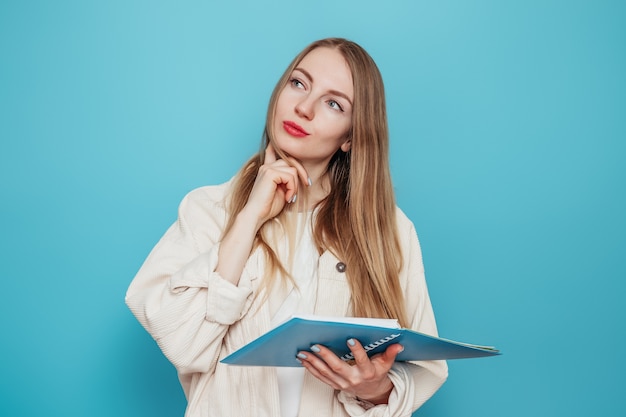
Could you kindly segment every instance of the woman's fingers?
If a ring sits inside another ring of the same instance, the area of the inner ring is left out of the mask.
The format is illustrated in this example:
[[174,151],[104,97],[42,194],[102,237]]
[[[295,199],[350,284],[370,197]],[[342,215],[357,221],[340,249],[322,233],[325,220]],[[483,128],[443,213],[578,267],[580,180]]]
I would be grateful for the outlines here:
[[277,166],[279,167],[273,167],[273,180],[277,187],[281,187],[285,194],[284,198],[286,203],[294,201],[294,195],[296,195],[298,183],[296,178],[297,172],[295,168],[287,166],[283,167]]
[[390,346],[383,352],[379,354],[372,357],[370,361],[382,364],[390,370],[395,362],[397,355],[403,351],[404,347],[400,344],[397,343]]
[[304,367],[315,377],[326,384],[337,390],[341,390],[344,388],[339,384],[338,384],[335,378],[331,378],[327,377],[321,372],[311,363],[307,361],[301,361]]
[[375,355],[370,358],[365,350],[359,341],[355,339],[349,339],[347,344],[354,357],[355,365],[369,371],[374,365],[386,371],[388,371],[393,366],[396,357],[403,349],[402,345],[396,344],[391,345],[383,352]]
[[289,166],[284,160],[278,160],[270,164],[264,164],[259,170],[256,183],[253,192],[263,190],[262,194],[268,193],[265,198],[269,199],[272,202],[279,193],[285,203],[289,202],[297,192],[298,183],[297,178],[298,174],[296,168]]
[[259,227],[266,221],[274,217],[279,214],[286,204],[295,202],[300,184],[305,184],[310,185],[310,181],[306,169],[294,158],[287,156],[283,159],[277,159],[276,151],[272,144],[268,144],[265,150],[264,164],[259,168],[256,180],[248,200],[248,208],[252,210],[258,218],[258,223]]
[[291,157],[287,157],[288,162],[289,160],[290,165],[294,167],[295,168],[302,183],[308,186],[312,185],[311,180],[306,170],[296,159]]
[[350,392],[362,398],[371,398],[381,402],[385,402],[393,386],[387,374],[392,366],[398,353],[404,349],[398,344],[391,345],[385,351],[370,358],[361,344],[355,339],[349,339],[347,343],[354,358],[354,363],[350,364],[344,361],[324,346],[318,345],[311,346],[311,352],[299,352],[298,357],[302,362],[304,367],[318,379],[334,388]]
[[[302,183],[309,186],[311,185],[311,180],[306,170],[297,159],[287,156],[285,159],[289,165],[295,168]],[[267,147],[265,151],[265,159],[264,164],[272,164],[277,161],[277,156],[272,144],[270,143]]]
[[[341,367],[350,367],[326,348],[319,345],[314,345],[311,349],[315,354],[308,352],[300,352],[297,357],[301,360],[303,366],[317,378],[336,389],[344,389],[349,386],[348,381],[342,376]],[[332,357],[338,361],[330,364]]]

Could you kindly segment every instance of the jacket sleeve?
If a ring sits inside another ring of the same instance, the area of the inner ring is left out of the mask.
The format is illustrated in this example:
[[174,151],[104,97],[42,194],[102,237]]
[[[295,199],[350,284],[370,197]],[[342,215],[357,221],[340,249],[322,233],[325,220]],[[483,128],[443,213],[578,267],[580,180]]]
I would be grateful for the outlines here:
[[209,373],[213,371],[219,355],[222,341],[230,325],[239,320],[245,311],[252,290],[242,283],[236,286],[225,280],[215,272],[218,259],[219,241],[225,220],[224,210],[206,198],[206,191],[199,189],[188,194],[180,204],[178,219],[167,231],[149,255],[131,284],[126,295],[126,302],[133,314],[155,340],[165,355],[182,375],[198,372]]
[[[448,374],[446,361],[420,361],[418,362],[396,362],[390,371],[389,375],[394,387],[391,393],[388,404],[375,406],[359,400],[353,396],[341,391],[338,398],[343,404],[349,416],[378,417],[399,417],[409,416],[432,396],[446,380]],[[413,225],[400,211],[398,215],[400,222],[408,222],[409,226],[400,228],[405,234],[401,237],[404,259],[404,265],[401,275],[401,281],[404,286],[404,293],[408,316],[411,320],[411,329],[434,336],[438,335],[435,319],[426,283],[420,245]]]

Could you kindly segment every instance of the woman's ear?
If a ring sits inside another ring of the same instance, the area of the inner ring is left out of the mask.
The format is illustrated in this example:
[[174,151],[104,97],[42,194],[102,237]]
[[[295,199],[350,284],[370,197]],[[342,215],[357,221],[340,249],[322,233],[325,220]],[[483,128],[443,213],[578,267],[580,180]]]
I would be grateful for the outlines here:
[[351,148],[351,141],[352,140],[348,139],[341,145],[340,149],[345,153],[347,153]]

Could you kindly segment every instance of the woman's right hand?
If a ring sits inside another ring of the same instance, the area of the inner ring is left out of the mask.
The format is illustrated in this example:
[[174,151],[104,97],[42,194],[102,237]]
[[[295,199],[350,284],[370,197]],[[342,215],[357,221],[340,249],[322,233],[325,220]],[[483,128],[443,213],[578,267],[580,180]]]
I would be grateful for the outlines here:
[[264,163],[259,169],[253,188],[243,209],[237,216],[230,230],[223,238],[220,246],[216,271],[225,279],[237,286],[246,262],[251,252],[256,233],[265,222],[277,216],[289,201],[294,201],[298,191],[299,176],[303,184],[308,184],[308,176],[305,168],[292,157],[287,160],[277,159],[273,146],[269,145],[266,150]]
[[266,147],[264,164],[260,167],[254,184],[245,207],[242,211],[256,219],[256,226],[257,230],[267,221],[277,216],[282,210],[286,204],[295,202],[297,196],[299,183],[298,176],[303,184],[308,184],[308,176],[304,167],[294,158],[282,159],[277,159],[274,147],[270,144]]

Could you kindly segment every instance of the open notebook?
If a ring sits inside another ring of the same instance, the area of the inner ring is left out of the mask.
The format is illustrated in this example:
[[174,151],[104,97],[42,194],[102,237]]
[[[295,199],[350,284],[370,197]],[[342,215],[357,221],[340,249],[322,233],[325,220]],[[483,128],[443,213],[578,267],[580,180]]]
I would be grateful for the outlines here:
[[351,338],[358,339],[370,356],[384,351],[388,345],[401,343],[405,349],[397,356],[396,361],[412,361],[471,358],[500,355],[499,351],[493,347],[469,344],[428,335],[400,327],[395,319],[382,319],[338,317],[326,317],[310,315],[295,316],[224,358],[221,362],[232,365],[251,366],[274,366],[295,367],[302,366],[296,359],[296,354],[300,351],[308,351],[312,345],[319,344],[327,347],[343,360],[348,361],[353,359],[346,341]]

